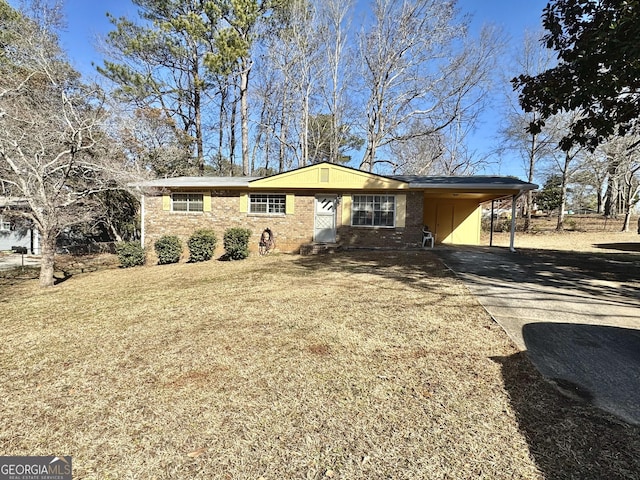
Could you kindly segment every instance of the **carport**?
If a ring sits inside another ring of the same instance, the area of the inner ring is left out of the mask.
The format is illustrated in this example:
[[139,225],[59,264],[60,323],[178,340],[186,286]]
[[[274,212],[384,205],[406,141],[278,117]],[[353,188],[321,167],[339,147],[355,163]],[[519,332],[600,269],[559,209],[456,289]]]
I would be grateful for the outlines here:
[[481,204],[492,202],[492,219],[495,200],[511,199],[511,210],[510,249],[514,251],[517,207],[517,200],[525,193],[537,189],[538,185],[522,181],[512,177],[483,176],[463,177],[441,177],[406,175],[392,176],[392,178],[408,183],[410,189],[423,190],[423,209],[424,225],[429,226],[435,238],[435,243],[446,244],[461,244],[480,245]]

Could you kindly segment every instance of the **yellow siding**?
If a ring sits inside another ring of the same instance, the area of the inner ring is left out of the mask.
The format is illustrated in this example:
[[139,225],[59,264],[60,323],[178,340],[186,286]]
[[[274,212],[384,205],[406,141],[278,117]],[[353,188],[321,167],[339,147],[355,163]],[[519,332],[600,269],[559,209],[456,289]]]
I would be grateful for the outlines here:
[[240,213],[247,213],[248,211],[248,194],[246,193],[241,193],[239,199],[240,203],[239,208]]
[[404,228],[406,224],[406,195],[396,195],[396,227]]
[[162,198],[162,207],[163,211],[170,211],[171,209],[171,196],[168,194],[164,194]]
[[289,188],[293,185],[299,188],[328,189],[404,189],[409,187],[407,183],[356,170],[333,164],[314,165],[251,182],[250,188]]
[[206,212],[211,212],[212,208],[211,200],[211,196],[210,192],[205,192],[203,195],[203,211]]
[[454,244],[480,245],[480,237],[481,209],[476,200],[459,200],[431,198],[425,197],[423,223],[428,226],[434,234],[437,243]]
[[285,210],[287,215],[292,215],[295,213],[294,209],[295,199],[295,195],[293,194],[287,194],[286,197],[286,201]]
[[454,205],[454,230],[452,234],[451,243],[458,244],[479,245],[480,241],[480,220],[481,216],[479,207],[475,201],[471,202],[464,202]]
[[351,225],[351,213],[352,197],[349,195],[343,195],[342,200],[342,225],[347,226]]

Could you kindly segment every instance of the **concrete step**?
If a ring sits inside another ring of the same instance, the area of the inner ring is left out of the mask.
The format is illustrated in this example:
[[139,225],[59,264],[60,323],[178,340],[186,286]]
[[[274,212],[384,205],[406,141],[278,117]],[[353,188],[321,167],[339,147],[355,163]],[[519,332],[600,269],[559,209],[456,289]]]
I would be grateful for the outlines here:
[[312,243],[308,244],[305,244],[300,247],[300,254],[303,255],[329,254],[334,253],[342,249],[341,245],[337,243]]

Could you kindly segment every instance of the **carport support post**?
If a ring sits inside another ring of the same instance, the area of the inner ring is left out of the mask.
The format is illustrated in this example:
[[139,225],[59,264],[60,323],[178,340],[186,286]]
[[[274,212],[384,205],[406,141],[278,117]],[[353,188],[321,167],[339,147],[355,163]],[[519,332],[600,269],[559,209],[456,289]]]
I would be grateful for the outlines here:
[[515,239],[516,221],[516,205],[517,195],[512,195],[512,205],[511,220],[510,243],[510,251],[515,253],[514,243]]

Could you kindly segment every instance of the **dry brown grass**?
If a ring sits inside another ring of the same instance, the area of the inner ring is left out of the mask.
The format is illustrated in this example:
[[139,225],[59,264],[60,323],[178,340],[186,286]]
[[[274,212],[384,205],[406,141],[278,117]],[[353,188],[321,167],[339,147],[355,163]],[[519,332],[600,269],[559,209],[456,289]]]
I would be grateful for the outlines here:
[[269,256],[238,262],[213,262],[110,270],[75,276],[51,290],[39,290],[34,280],[3,287],[0,293],[1,324],[4,338],[0,345],[2,418],[0,450],[4,455],[72,454],[75,479],[292,478],[395,479],[630,478],[640,470],[640,431],[587,406],[564,399],[543,381],[466,289],[428,252],[355,252],[319,257]]
[[[516,232],[516,248],[548,249],[579,252],[597,252],[601,253],[627,251],[640,252],[640,236],[637,232],[637,217],[631,218],[630,232],[622,232],[623,219],[607,219],[600,215],[573,215],[564,217],[566,230],[561,232],[556,232],[557,218],[553,217],[541,217],[532,219],[531,233]],[[494,232],[493,242],[494,246],[509,246],[509,233],[501,232]],[[489,245],[489,232],[483,232],[482,239],[484,244]],[[523,222],[519,220],[519,226]]]

